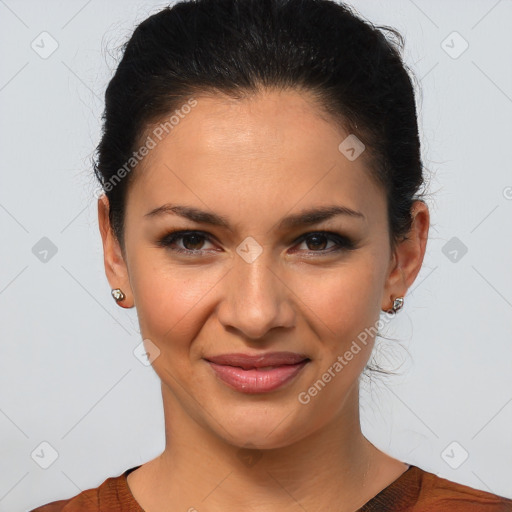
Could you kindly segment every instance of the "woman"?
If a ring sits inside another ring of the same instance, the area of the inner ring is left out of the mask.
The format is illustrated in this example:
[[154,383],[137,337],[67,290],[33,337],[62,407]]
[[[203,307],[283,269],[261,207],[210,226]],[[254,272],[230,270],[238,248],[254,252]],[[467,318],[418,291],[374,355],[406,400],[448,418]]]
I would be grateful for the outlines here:
[[136,307],[148,359],[161,380],[167,445],[161,455],[74,497],[38,507],[37,511],[273,511],[511,511],[512,500],[445,480],[382,452],[362,435],[359,418],[359,379],[367,367],[383,312],[387,320],[404,306],[404,297],[421,269],[428,236],[430,211],[418,192],[424,183],[413,86],[396,47],[376,28],[358,18],[346,7],[327,0],[202,0],[178,3],[146,19],[135,31],[107,91],[103,136],[98,148],[96,174],[105,193],[97,201],[106,272],[114,298],[122,308]]

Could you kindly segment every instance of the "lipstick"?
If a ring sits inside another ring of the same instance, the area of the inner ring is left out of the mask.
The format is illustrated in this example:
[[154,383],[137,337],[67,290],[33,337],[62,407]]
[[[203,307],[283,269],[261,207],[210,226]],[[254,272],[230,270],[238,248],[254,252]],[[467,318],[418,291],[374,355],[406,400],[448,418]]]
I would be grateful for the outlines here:
[[245,393],[253,394],[274,391],[295,378],[310,360],[306,355],[290,352],[273,352],[259,355],[251,355],[239,353],[225,354],[205,358],[212,368],[218,378],[233,389]]

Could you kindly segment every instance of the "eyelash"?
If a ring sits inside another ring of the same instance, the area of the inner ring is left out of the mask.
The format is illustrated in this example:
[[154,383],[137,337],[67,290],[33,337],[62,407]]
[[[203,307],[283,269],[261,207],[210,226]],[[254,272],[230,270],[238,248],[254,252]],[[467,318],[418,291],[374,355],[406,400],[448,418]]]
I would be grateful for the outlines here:
[[[337,247],[333,249],[313,251],[315,250],[307,251],[310,254],[329,254],[341,251],[351,251],[357,248],[356,243],[351,239],[333,232],[325,231],[317,231],[306,233],[297,239],[296,242],[298,245],[314,235],[327,238],[328,240],[336,243]],[[205,239],[211,242],[211,240],[207,233],[201,231],[179,230],[168,232],[164,237],[157,241],[157,245],[168,249],[174,252],[194,256],[200,255],[209,251],[200,249],[196,250],[190,250],[173,247],[172,246],[176,241],[190,235],[195,235]]]

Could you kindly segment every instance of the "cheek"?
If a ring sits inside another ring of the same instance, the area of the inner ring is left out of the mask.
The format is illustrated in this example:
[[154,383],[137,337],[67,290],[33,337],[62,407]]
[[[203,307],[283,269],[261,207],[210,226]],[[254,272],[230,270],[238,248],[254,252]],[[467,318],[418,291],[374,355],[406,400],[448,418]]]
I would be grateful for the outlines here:
[[222,276],[218,270],[211,269],[187,268],[183,265],[170,265],[161,254],[150,251],[145,251],[134,258],[131,276],[136,302],[137,311],[142,335],[154,341],[163,350],[173,349],[177,350],[194,340],[198,330],[208,313],[205,306],[208,302],[208,295]]
[[347,264],[328,271],[322,270],[316,273],[312,272],[303,274],[296,281],[293,287],[295,293],[306,306],[305,313],[320,326],[326,339],[346,340],[349,336],[356,336],[362,330],[377,321],[379,316],[382,290],[381,270],[377,262],[368,256],[354,256],[351,261],[347,260]]

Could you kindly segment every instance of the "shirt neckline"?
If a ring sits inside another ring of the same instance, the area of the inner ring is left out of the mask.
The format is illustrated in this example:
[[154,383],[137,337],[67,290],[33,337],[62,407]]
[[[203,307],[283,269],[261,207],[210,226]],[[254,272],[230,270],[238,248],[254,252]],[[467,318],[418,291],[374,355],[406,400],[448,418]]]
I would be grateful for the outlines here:
[[[393,493],[396,488],[401,485],[410,477],[412,478],[418,469],[416,466],[404,462],[404,464],[408,464],[408,468],[393,481],[375,495],[358,509],[354,512],[364,512],[371,509],[377,505],[383,500],[386,500],[389,495]],[[132,472],[141,467],[140,465],[127,469],[123,474],[121,480],[122,492],[127,498],[133,502],[133,505],[137,507],[137,512],[144,512],[144,510],[134,497],[128,485],[127,476]]]
[[391,497],[396,498],[396,491],[406,485],[406,483],[415,477],[421,469],[413,465],[403,462],[403,463],[408,465],[408,468],[395,479],[359,508],[356,512],[365,512],[375,510],[381,510],[380,505],[392,501],[396,503],[396,499],[389,500]]

